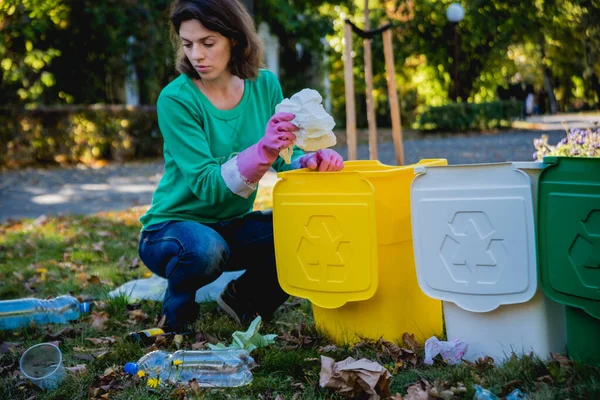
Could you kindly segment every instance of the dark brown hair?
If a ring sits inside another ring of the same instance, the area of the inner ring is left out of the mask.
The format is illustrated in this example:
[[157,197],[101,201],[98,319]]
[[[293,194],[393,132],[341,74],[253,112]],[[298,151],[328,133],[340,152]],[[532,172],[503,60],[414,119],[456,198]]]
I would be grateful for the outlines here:
[[177,53],[176,62],[176,70],[193,78],[200,77],[183,52],[179,31],[182,22],[196,19],[207,29],[221,34],[228,39],[232,39],[231,58],[229,65],[231,73],[243,79],[252,79],[258,77],[258,70],[262,61],[262,44],[255,30],[253,19],[249,14],[244,5],[237,0],[176,0],[172,3],[170,16],[171,24],[171,37]]

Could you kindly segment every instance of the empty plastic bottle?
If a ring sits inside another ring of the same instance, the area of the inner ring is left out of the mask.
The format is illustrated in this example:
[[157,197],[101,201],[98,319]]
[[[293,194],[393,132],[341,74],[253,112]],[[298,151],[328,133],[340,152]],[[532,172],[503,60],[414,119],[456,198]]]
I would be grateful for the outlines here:
[[[477,390],[472,400],[501,400],[491,392],[485,389],[478,385],[472,386]],[[518,389],[515,389],[507,396],[502,399],[509,400],[528,400],[527,396]]]
[[90,308],[90,303],[81,303],[74,297],[65,295],[48,300],[29,298],[0,301],[0,329],[5,330],[28,326],[31,324],[41,325],[51,323],[63,324],[76,319],[84,312],[89,312]]
[[186,382],[194,379],[202,387],[235,387],[249,384],[254,379],[250,370],[257,365],[247,350],[225,349],[223,350],[182,350],[172,353],[159,350],[148,353],[135,362],[129,362],[124,367],[124,372],[131,374],[137,374],[141,369],[148,378],[159,379],[163,382]]

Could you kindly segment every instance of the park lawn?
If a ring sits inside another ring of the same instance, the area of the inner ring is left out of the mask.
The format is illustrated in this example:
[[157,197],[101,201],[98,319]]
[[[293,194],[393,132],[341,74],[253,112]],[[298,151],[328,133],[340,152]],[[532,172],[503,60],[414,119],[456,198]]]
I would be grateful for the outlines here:
[[[530,356],[514,357],[502,366],[497,366],[490,359],[471,364],[447,365],[438,357],[433,366],[423,365],[423,349],[409,340],[393,344],[382,340],[365,340],[357,344],[332,346],[332,342],[315,328],[310,305],[306,300],[291,298],[280,310],[275,321],[261,325],[261,334],[276,333],[278,337],[274,345],[256,350],[252,354],[257,363],[252,384],[240,388],[200,389],[193,384],[150,388],[146,379],[123,374],[123,365],[156,348],[174,351],[178,348],[172,337],[148,347],[123,340],[129,332],[157,326],[160,319],[161,302],[143,301],[138,309],[132,310],[123,297],[108,298],[107,293],[129,280],[148,277],[150,273],[136,257],[140,226],[138,218],[147,208],[139,207],[120,212],[110,212],[89,216],[64,216],[10,221],[0,224],[0,300],[31,296],[42,298],[70,293],[81,298],[95,300],[94,312],[67,326],[52,325],[0,332],[0,397],[4,399],[157,399],[162,398],[185,399],[332,399],[343,398],[319,386],[321,355],[341,361],[350,356],[356,359],[365,358],[380,363],[392,373],[391,392],[395,399],[473,399],[473,385],[478,384],[501,396],[518,387],[532,399],[600,399],[600,368],[575,363],[560,355],[545,362]],[[56,391],[43,392],[20,377],[18,362],[23,351],[31,345],[46,341],[57,341],[62,351],[65,367],[86,366],[80,374],[71,373]],[[202,342],[231,342],[231,334],[237,330],[245,330],[220,313],[214,302],[201,304],[201,316],[195,326],[195,334],[185,335],[181,349],[202,348]],[[256,208],[268,208],[271,203],[271,189],[264,189],[259,194]]]

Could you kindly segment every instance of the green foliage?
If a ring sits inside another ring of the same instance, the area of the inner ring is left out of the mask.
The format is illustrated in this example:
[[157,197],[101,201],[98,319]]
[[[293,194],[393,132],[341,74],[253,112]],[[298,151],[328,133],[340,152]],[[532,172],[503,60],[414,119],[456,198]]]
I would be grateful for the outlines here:
[[126,75],[135,71],[139,82],[141,104],[153,104],[160,90],[174,75],[172,47],[169,40],[167,0],[137,0],[122,2],[115,0],[50,0],[7,0],[0,4],[0,63],[2,69],[2,90],[0,94],[0,104],[58,104],[125,103],[124,84]]
[[509,127],[511,121],[521,116],[523,106],[521,102],[515,101],[495,101],[493,102],[476,104],[474,103],[453,103],[437,107],[431,107],[417,117],[417,121],[413,124],[413,128],[423,131],[437,131],[456,132],[472,130],[483,130]]
[[333,32],[333,19],[331,15],[322,12],[321,9],[331,4],[346,5],[351,4],[351,0],[336,1],[318,0],[292,1],[270,0],[262,1],[255,1],[254,9],[257,25],[264,21],[268,24],[272,33],[278,37],[280,48],[280,80],[284,95],[288,97],[308,86],[321,90],[323,74],[322,65],[322,55],[326,51],[323,41],[324,37]]
[[61,53],[60,48],[47,40],[47,35],[51,32],[58,32],[63,31],[68,27],[70,7],[62,0],[53,0],[49,1],[39,0],[7,0],[0,3],[0,59],[2,92],[0,90],[0,104],[11,101],[29,102],[38,100],[46,88],[54,86],[56,82],[53,75],[49,70],[49,66]]
[[87,163],[99,160],[130,160],[134,158],[160,155],[162,142],[158,128],[155,107],[98,106],[56,107],[44,107],[32,110],[11,108],[0,109],[0,165],[15,166],[34,164],[71,163]]
[[549,144],[547,135],[543,135],[539,138],[534,140],[534,144],[536,151],[533,156],[537,161],[542,161],[545,156],[558,156],[581,157],[600,157],[600,128],[593,129],[589,128],[587,129],[569,129],[566,136],[558,143],[554,146]]
[[[174,54],[169,38],[168,0],[133,0],[122,2],[115,0],[6,0],[0,4],[0,71],[1,77],[0,104],[84,104],[125,102],[124,82],[127,75],[134,72],[138,75],[141,104],[154,104],[159,92],[176,74],[173,64]],[[506,99],[498,89],[523,81],[534,85],[535,89],[552,89],[562,110],[595,108],[600,100],[600,2],[596,0],[543,0],[528,2],[474,0],[464,3],[466,17],[456,27],[459,37],[458,70],[459,74],[459,98],[472,104]],[[345,117],[343,19],[348,18],[359,27],[363,26],[364,0],[320,0],[298,1],[267,0],[254,2],[254,14],[257,25],[265,21],[280,41],[280,80],[286,97],[305,87],[313,87],[330,98],[337,127],[344,127]],[[403,123],[409,127],[427,107],[441,106],[454,96],[454,26],[447,21],[445,10],[455,0],[371,0],[369,4],[371,29],[390,21],[392,25],[396,77]],[[379,126],[390,125],[386,77],[381,35],[372,38],[374,101]],[[363,44],[359,36],[353,35],[354,78],[358,127],[367,126],[366,113]],[[323,80],[327,74],[331,85],[325,88]]]

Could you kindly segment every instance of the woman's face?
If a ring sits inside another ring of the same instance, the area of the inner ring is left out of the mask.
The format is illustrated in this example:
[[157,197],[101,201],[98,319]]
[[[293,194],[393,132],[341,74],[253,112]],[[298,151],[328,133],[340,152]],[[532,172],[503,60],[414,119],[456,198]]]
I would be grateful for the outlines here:
[[219,79],[225,73],[229,73],[228,65],[231,57],[231,40],[217,32],[211,31],[206,28],[197,20],[189,20],[181,23],[179,33],[185,55],[203,80],[207,81]]

